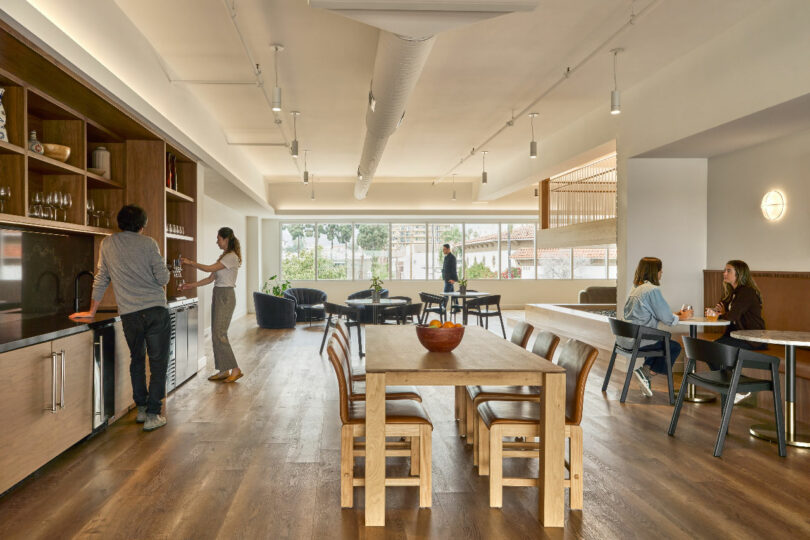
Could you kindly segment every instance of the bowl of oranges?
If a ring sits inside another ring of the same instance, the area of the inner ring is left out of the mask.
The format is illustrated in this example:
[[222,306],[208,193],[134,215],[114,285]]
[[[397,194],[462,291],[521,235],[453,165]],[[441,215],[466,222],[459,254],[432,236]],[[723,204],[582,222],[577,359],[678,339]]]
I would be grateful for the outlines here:
[[437,320],[433,320],[427,325],[417,325],[416,330],[417,336],[421,344],[430,352],[450,352],[458,346],[462,339],[464,334],[464,326],[460,324],[455,324],[449,321],[442,324]]

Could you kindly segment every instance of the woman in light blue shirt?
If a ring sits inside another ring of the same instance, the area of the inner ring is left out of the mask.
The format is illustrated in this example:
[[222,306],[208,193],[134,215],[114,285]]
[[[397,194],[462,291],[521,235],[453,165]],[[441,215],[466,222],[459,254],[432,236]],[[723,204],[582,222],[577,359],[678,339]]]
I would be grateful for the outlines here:
[[[662,261],[654,257],[644,257],[639,262],[634,277],[634,287],[630,292],[624,308],[624,320],[639,325],[656,328],[660,322],[670,326],[674,325],[680,320],[686,320],[692,316],[692,310],[673,313],[664,298],[659,287],[662,274]],[[649,357],[645,359],[644,365],[634,370],[635,375],[641,385],[642,391],[648,397],[653,395],[651,388],[651,379],[655,374],[667,372],[666,360],[663,341],[643,340],[639,350],[650,351],[661,351],[661,356]],[[670,340],[670,360],[673,365],[681,351],[681,345],[674,340]]]

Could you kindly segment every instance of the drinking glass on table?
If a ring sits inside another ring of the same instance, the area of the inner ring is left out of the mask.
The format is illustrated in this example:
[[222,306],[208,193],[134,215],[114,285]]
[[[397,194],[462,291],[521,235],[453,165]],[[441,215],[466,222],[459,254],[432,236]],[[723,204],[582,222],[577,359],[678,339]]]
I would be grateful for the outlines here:
[[719,316],[719,315],[715,309],[711,308],[706,308],[705,311],[705,315],[708,320],[713,322],[718,320]]
[[693,309],[692,305],[686,304],[682,304],[681,311],[681,312],[685,314],[687,313],[689,314],[689,318],[691,318],[693,314]]

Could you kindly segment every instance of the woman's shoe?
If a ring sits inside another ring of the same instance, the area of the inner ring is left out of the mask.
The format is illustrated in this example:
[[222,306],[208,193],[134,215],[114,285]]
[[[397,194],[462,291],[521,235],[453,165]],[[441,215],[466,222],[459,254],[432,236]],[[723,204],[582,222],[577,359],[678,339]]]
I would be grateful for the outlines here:
[[208,378],[209,381],[217,381],[226,379],[230,376],[228,372],[219,372],[209,377]]
[[232,383],[240,378],[245,374],[243,372],[239,371],[239,373],[228,376],[224,381],[226,383]]

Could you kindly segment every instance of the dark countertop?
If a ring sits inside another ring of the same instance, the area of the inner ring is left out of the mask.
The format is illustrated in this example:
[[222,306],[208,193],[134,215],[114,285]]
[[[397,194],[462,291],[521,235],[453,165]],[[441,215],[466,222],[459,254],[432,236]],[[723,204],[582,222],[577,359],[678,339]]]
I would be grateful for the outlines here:
[[[43,315],[34,314],[6,313],[0,314],[0,353],[6,352],[88,331],[97,326],[107,323],[112,323],[121,319],[116,311],[99,311],[93,321],[76,322],[70,319],[67,313],[58,313]],[[171,298],[168,302],[169,310],[199,302],[197,298]]]

